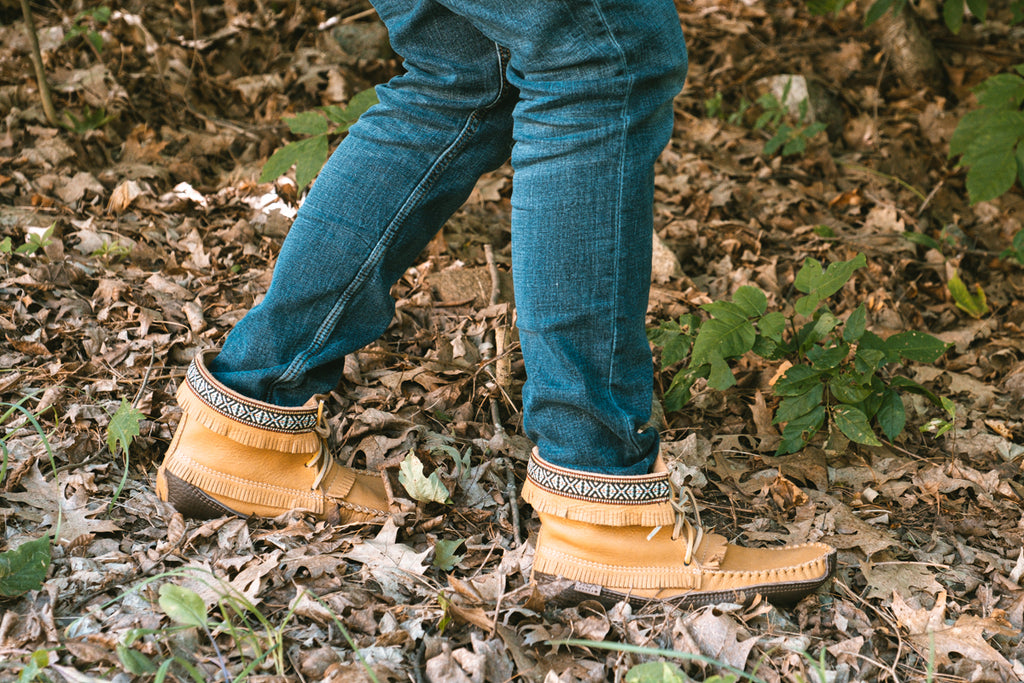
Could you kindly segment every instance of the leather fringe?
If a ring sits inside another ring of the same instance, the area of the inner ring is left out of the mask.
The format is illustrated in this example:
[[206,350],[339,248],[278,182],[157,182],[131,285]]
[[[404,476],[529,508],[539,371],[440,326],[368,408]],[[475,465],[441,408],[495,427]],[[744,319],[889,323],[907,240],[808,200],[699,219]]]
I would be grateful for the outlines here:
[[649,527],[666,526],[671,527],[675,522],[675,512],[669,502],[637,505],[625,503],[596,503],[579,500],[547,491],[536,485],[528,478],[523,485],[522,496],[534,509],[539,514],[546,514],[574,521],[609,527],[642,526]]
[[618,567],[607,565],[583,564],[570,558],[563,559],[552,557],[542,551],[534,557],[533,572],[561,577],[569,580],[598,585],[618,591],[657,589],[693,590],[700,588],[700,572],[676,567],[648,568],[644,570],[631,567]]
[[243,501],[246,508],[264,507],[285,510],[304,510],[320,517],[324,512],[323,497],[312,491],[307,495],[301,495],[300,492],[277,491],[244,484],[234,479],[227,479],[222,475],[213,471],[207,472],[199,468],[190,458],[170,458],[165,464],[166,471],[195,486],[207,494],[223,502],[228,507],[248,515],[252,513],[241,509],[233,501]]
[[179,405],[190,417],[217,434],[224,436],[241,445],[253,448],[274,450],[286,453],[316,453],[320,446],[319,436],[314,432],[279,432],[251,427],[229,417],[209,407],[191,388],[187,382],[183,382],[177,392],[176,397]]
[[355,470],[347,467],[339,466],[332,458],[331,470],[325,475],[322,487],[327,497],[343,500],[350,492],[357,478],[357,474]]

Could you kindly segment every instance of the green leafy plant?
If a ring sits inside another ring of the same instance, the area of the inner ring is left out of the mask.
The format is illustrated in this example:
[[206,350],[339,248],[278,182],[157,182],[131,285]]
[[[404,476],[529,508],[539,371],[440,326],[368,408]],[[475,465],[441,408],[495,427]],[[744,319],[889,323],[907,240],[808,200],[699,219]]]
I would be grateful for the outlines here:
[[50,680],[42,673],[50,665],[50,651],[45,649],[38,649],[31,654],[28,661],[18,674],[17,683],[30,683],[37,680]]
[[736,111],[727,114],[723,99],[723,93],[719,91],[714,94],[711,98],[705,100],[705,109],[707,116],[724,120],[731,124],[738,124],[742,122],[746,113],[752,105],[750,101],[744,98],[741,101],[739,106]]
[[968,113],[959,122],[950,143],[950,157],[961,156],[960,164],[967,167],[966,186],[972,203],[994,199],[1009,190],[1017,180],[1024,186],[1024,63],[1013,68],[1015,73],[996,74],[985,80],[974,89],[980,107]]
[[371,88],[354,95],[345,107],[331,106],[322,107],[284,119],[292,133],[307,137],[286,145],[274,152],[263,167],[259,180],[263,182],[274,180],[288,171],[292,166],[296,166],[296,181],[299,193],[313,180],[329,156],[329,139],[345,133],[367,109],[377,102],[376,92]]
[[764,145],[763,154],[770,156],[781,150],[783,156],[803,153],[811,139],[826,129],[826,124],[819,122],[809,122],[809,103],[806,97],[798,103],[798,111],[795,122],[791,123],[792,117],[787,103],[792,85],[792,78],[785,83],[781,99],[770,92],[760,96],[757,101],[763,111],[754,124],[754,130],[764,129],[773,135]]
[[[981,22],[986,22],[989,4],[987,0],[942,0],[942,14],[945,25],[953,34],[958,34],[962,27],[968,12]],[[868,26],[877,21],[890,10],[896,13],[904,11],[908,0],[875,0],[865,14],[864,24]],[[808,9],[814,14],[821,15],[828,13],[837,13],[854,0],[807,0]],[[1013,23],[1024,21],[1024,0],[1011,0],[1009,7],[1013,13]]]
[[5,237],[0,243],[0,254],[6,254],[31,255],[42,249],[52,244],[56,223],[52,223],[50,226],[41,232],[32,231],[27,234],[25,243],[17,247],[13,247],[12,241],[10,237]]
[[97,53],[102,53],[103,41],[102,37],[95,27],[108,24],[112,14],[111,7],[102,6],[78,12],[72,22],[72,26],[64,36],[64,43],[69,43],[80,36],[84,38]]
[[23,543],[15,549],[0,552],[0,597],[15,597],[40,588],[45,580],[51,561],[51,540],[48,535],[37,539]]
[[[795,315],[788,317],[781,312],[767,312],[767,295],[751,285],[738,288],[731,301],[716,301],[700,307],[711,316],[705,320],[694,314],[685,314],[676,321],[668,321],[648,333],[652,342],[662,348],[662,369],[689,362],[678,369],[664,395],[666,410],[679,410],[691,397],[691,388],[698,379],[705,379],[709,387],[723,391],[737,383],[730,364],[750,352],[769,361],[785,361],[791,364],[771,388],[780,400],[773,421],[784,426],[777,454],[793,453],[809,443],[827,423],[853,441],[867,445],[881,445],[875,429],[891,440],[905,428],[906,412],[899,391],[917,392],[948,411],[952,405],[915,381],[891,373],[890,368],[906,361],[934,363],[950,346],[927,334],[914,331],[901,332],[885,339],[867,330],[867,309],[862,303],[842,322],[825,303],[849,281],[856,270],[867,264],[863,253],[848,261],[833,263],[825,268],[815,259],[806,259],[793,284],[803,295],[794,302]],[[797,325],[798,318],[807,321]]]
[[1024,228],[1016,233],[1009,248],[1006,249],[999,255],[1003,258],[1012,259],[1016,260],[1018,264],[1024,266]]
[[104,240],[102,245],[91,252],[90,256],[110,263],[122,260],[130,254],[131,250],[128,246],[116,241]]
[[140,434],[140,424],[145,416],[126,400],[122,398],[121,404],[108,423],[107,432],[107,443],[110,453],[116,457],[119,450],[123,454],[124,466],[124,472],[108,507],[112,509],[126,484],[129,473],[129,448],[134,439]]
[[104,108],[93,109],[86,104],[81,117],[68,110],[63,111],[63,115],[66,121],[62,124],[67,129],[77,134],[82,135],[91,131],[101,128],[115,118],[113,115],[108,114]]
[[[16,548],[0,552],[0,597],[16,597],[29,591],[41,588],[48,572],[51,560],[51,538],[47,535],[40,538],[23,543]],[[37,432],[41,439],[53,465],[53,455],[45,432],[35,416],[24,405],[33,395],[27,395],[15,403],[1,402],[0,407],[6,408],[0,416],[0,425],[6,424],[12,416],[21,413]],[[6,443],[14,432],[8,430],[0,438],[0,483],[6,478],[10,454]]]
[[947,286],[956,306],[978,320],[989,313],[986,295],[980,284],[974,284],[975,290],[973,294],[961,278],[958,272],[954,272],[948,279]]
[[[134,648],[135,643],[148,636],[164,641],[178,631],[196,629],[204,634],[212,646],[219,669],[219,677],[228,683],[245,681],[259,667],[268,661],[280,677],[286,672],[283,633],[295,609],[288,611],[280,625],[274,626],[256,606],[230,584],[204,571],[183,568],[142,581],[131,590],[136,590],[167,577],[190,575],[218,595],[212,611],[218,616],[211,616],[204,599],[192,589],[172,583],[165,583],[159,588],[158,606],[174,622],[170,628],[132,629],[125,634],[116,649],[119,660],[128,672],[137,676],[152,675],[155,683],[161,683],[170,675],[181,681],[186,676],[197,683],[205,683],[207,676],[181,654],[173,654],[163,659],[156,659]],[[219,645],[225,641],[236,650],[244,663],[240,672],[233,673],[228,670],[226,654]]]

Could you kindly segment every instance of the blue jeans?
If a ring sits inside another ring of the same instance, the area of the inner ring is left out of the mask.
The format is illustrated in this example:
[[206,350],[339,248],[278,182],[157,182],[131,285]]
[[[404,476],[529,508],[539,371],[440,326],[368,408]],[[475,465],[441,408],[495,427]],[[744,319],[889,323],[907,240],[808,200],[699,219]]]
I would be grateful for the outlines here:
[[670,138],[673,124],[672,101],[684,81],[688,58],[673,0],[376,0],[374,4],[407,71],[377,89],[380,102],[361,117],[323,168],[283,244],[267,296],[234,328],[210,369],[224,384],[250,397],[281,405],[302,405],[312,394],[331,390],[341,375],[345,355],[372,342],[384,332],[395,311],[390,289],[452,213],[465,201],[480,175],[501,165],[510,155],[514,171],[512,199],[512,262],[520,339],[528,378],[523,390],[524,428],[547,460],[563,467],[614,474],[646,474],[659,449],[657,431],[642,427],[650,415],[653,367],[644,325],[650,277],[654,161]]

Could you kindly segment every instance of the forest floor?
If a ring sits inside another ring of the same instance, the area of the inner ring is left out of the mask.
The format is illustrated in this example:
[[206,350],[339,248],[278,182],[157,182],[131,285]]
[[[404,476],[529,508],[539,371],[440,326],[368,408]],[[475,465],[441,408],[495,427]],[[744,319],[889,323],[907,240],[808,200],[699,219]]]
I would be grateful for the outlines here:
[[[903,85],[855,11],[815,18],[796,0],[767,3],[707,0],[678,4],[692,57],[688,85],[677,101],[676,134],[657,164],[656,229],[662,245],[648,312],[651,327],[752,284],[765,291],[771,309],[793,314],[794,276],[808,256],[830,263],[864,253],[868,262],[831,302],[840,318],[865,302],[873,332],[927,331],[952,345],[936,364],[908,364],[899,371],[956,403],[955,427],[939,437],[922,428],[946,415],[918,396],[907,396],[908,428],[880,447],[817,441],[793,455],[778,456],[770,384],[780,365],[751,357],[739,364],[737,386],[720,393],[697,384],[693,400],[661,422],[665,458],[687,467],[706,522],[738,543],[757,545],[822,540],[840,549],[836,581],[790,610],[760,602],[679,612],[663,607],[602,609],[597,603],[556,610],[528,585],[536,520],[517,494],[530,446],[519,433],[518,394],[524,374],[513,341],[508,368],[492,379],[487,346],[509,328],[509,167],[490,173],[395,289],[399,312],[382,340],[352,357],[331,400],[331,432],[345,458],[392,469],[412,450],[447,485],[451,504],[402,501],[384,528],[335,528],[298,516],[268,521],[184,521],[153,494],[154,474],[180,416],[173,394],[196,350],[216,345],[267,288],[276,254],[300,198],[292,180],[258,183],[261,165],[290,137],[281,117],[337,103],[400,72],[375,16],[358,2],[168,4],[130,0],[107,16],[36,7],[37,28],[58,111],[73,114],[77,132],[47,124],[39,99],[19,9],[6,1],[0,10],[0,240],[40,245],[34,253],[0,253],[0,392],[2,423],[0,586],[17,585],[18,547],[49,535],[51,562],[41,586],[0,598],[0,680],[128,681],[164,673],[180,680],[650,681],[729,680],[730,666],[759,681],[1024,681],[1024,419],[1024,267],[1001,254],[1024,227],[1024,200],[1019,187],[995,201],[969,205],[962,171],[948,157],[950,136],[979,82],[1022,61],[1024,30],[999,13],[952,36],[934,16],[926,22],[950,81],[948,88],[914,90]],[[784,157],[762,154],[768,134],[753,127],[767,78],[794,74],[823,87],[831,103],[828,132],[812,137],[805,152]],[[947,285],[954,274],[986,294],[989,311],[974,318],[956,306]],[[127,451],[107,433],[123,400],[145,416]],[[563,639],[601,640],[609,649],[553,643]],[[494,305],[488,251],[500,272]],[[671,382],[673,368],[658,374],[659,393]]]

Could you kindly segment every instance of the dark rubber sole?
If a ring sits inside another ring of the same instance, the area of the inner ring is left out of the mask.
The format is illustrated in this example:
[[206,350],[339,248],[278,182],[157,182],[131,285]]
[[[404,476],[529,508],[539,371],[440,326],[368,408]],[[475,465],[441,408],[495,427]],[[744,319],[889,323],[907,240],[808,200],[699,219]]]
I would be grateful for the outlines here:
[[167,486],[167,501],[180,513],[185,517],[193,519],[204,520],[222,517],[227,515],[247,518],[247,516],[229,508],[210,496],[194,485],[168,472],[164,472]]

